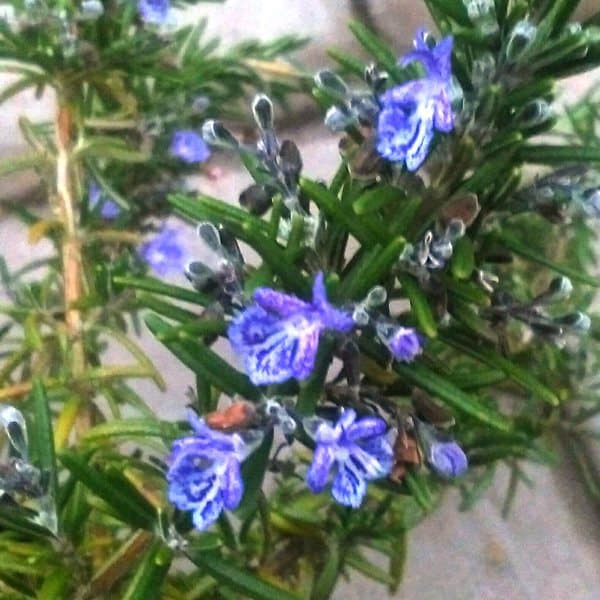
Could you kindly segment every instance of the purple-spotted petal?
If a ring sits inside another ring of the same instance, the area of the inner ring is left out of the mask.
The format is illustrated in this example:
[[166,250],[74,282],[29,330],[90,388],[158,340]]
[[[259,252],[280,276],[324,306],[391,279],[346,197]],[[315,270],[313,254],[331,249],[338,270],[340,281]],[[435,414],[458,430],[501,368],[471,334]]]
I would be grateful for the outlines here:
[[346,435],[347,439],[354,442],[363,438],[366,438],[383,434],[387,429],[387,425],[383,419],[376,417],[364,417],[354,422],[347,430]]
[[312,323],[302,317],[280,322],[280,329],[271,335],[262,343],[248,349],[244,362],[246,370],[252,382],[256,385],[262,385],[274,383],[280,383],[291,378],[304,379],[313,371],[318,343],[319,323]]
[[367,480],[372,480],[381,478],[386,476],[390,473],[387,468],[389,460],[383,463],[375,456],[367,452],[362,446],[356,445],[350,449],[346,464],[352,465],[354,471],[363,478]]
[[351,428],[355,422],[356,418],[356,413],[353,409],[347,408],[342,411],[341,415],[336,424],[336,429],[346,437],[348,432]]
[[391,471],[394,461],[393,449],[386,435],[381,435],[360,441],[358,445],[363,450],[375,459],[381,467],[381,471],[384,473],[381,477],[387,476]]
[[252,347],[263,344],[268,340],[270,336],[277,333],[281,330],[280,319],[258,306],[251,306],[239,314],[231,323],[228,329],[228,338],[235,352],[242,355],[250,351]]
[[318,348],[320,333],[320,327],[314,326],[310,329],[308,329],[299,336],[299,340],[295,358],[293,359],[291,367],[295,378],[301,381],[309,377],[314,368],[315,361]]
[[229,510],[234,510],[239,504],[242,499],[244,487],[240,469],[240,465],[238,461],[235,457],[231,457],[226,461],[225,469],[221,477],[221,494],[224,507]]
[[197,469],[193,471],[182,473],[178,473],[176,478],[172,475],[170,476],[168,496],[170,501],[181,510],[189,510],[196,507],[217,496],[219,492],[219,483],[218,478],[212,469],[205,471]]
[[216,521],[220,515],[223,509],[223,504],[221,498],[218,496],[209,500],[196,508],[193,513],[192,518],[195,528],[203,532],[206,529]]
[[366,482],[354,469],[344,462],[339,467],[338,472],[334,480],[332,488],[332,495],[336,501],[343,505],[358,508],[361,504],[366,492]]
[[430,145],[433,138],[433,122],[434,106],[422,107],[419,113],[412,139],[406,150],[406,155],[405,160],[408,171],[416,171],[426,159],[428,154]]
[[325,445],[317,445],[314,452],[312,462],[306,474],[306,481],[309,488],[313,493],[318,493],[323,490],[327,483],[329,473],[335,459],[335,450],[331,446]]
[[253,298],[256,303],[265,310],[273,312],[282,317],[288,317],[298,313],[310,310],[310,305],[307,303],[292,295],[286,294],[270,288],[258,288],[254,291]]
[[340,427],[337,426],[333,427],[325,422],[319,426],[314,435],[315,441],[319,444],[332,444],[338,442],[343,433]]

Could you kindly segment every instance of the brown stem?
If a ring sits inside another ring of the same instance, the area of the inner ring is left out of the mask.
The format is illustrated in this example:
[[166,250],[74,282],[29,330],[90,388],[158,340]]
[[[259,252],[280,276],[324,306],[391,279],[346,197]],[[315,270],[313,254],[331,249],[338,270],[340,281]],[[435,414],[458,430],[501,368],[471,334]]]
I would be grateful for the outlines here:
[[[81,242],[77,229],[76,200],[73,191],[76,166],[71,162],[72,139],[74,127],[72,109],[67,98],[59,98],[55,126],[57,154],[56,159],[56,188],[60,214],[63,227],[63,232],[61,252],[62,256],[65,314],[65,323],[71,347],[71,376],[76,380],[85,370],[85,351],[83,337],[83,325],[81,311],[76,307],[83,294],[83,272]],[[87,402],[82,402],[74,425],[79,436],[83,434],[92,426],[92,410]]]
[[56,171],[56,179],[57,193],[62,223],[64,228],[61,251],[62,255],[64,286],[65,322],[72,346],[72,373],[75,378],[85,369],[85,355],[82,336],[82,318],[79,309],[75,308],[82,296],[82,287],[83,277],[82,268],[81,245],[77,232],[77,226],[75,212],[75,203],[73,195],[73,183],[72,166],[70,157],[72,128],[72,116],[70,108],[67,103],[59,101],[59,105],[56,118],[56,144],[57,148]]

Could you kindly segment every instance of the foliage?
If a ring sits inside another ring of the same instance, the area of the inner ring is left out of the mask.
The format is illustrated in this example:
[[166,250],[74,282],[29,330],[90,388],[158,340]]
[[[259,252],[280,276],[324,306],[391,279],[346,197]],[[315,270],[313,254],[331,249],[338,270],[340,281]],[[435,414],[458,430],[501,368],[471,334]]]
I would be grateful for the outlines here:
[[[591,23],[581,27],[567,22],[578,2],[426,0],[442,36],[453,36],[452,77],[428,66],[433,40],[423,36],[413,59],[399,63],[390,48],[358,22],[350,25],[370,63],[332,49],[337,68],[317,73],[314,94],[330,128],[342,133],[340,167],[327,185],[302,175],[302,160],[294,142],[278,140],[273,129],[273,105],[264,94],[252,103],[259,138],[256,146],[240,143],[220,120],[204,122],[204,141],[237,154],[256,182],[240,194],[241,209],[207,196],[173,192],[167,201],[175,212],[196,225],[215,262],[191,261],[185,270],[195,290],[150,278],[133,248],[156,208],[147,198],[175,190],[175,178],[187,169],[164,156],[173,129],[197,127],[205,116],[231,118],[239,83],[260,83],[242,59],[252,50],[261,61],[295,45],[290,41],[213,58],[197,48],[200,27],[162,38],[157,29],[142,27],[129,3],[103,2],[104,14],[92,21],[77,22],[77,3],[57,2],[96,50],[65,52],[62,27],[3,28],[0,46],[5,65],[20,74],[14,92],[27,86],[55,88],[60,109],[53,127],[22,124],[34,153],[4,166],[3,172],[36,166],[58,218],[43,221],[23,207],[14,207],[36,235],[52,239],[59,256],[14,274],[2,269],[3,284],[12,297],[1,332],[0,400],[20,403],[28,427],[15,410],[1,413],[11,452],[3,477],[0,584],[14,598],[328,598],[341,575],[357,570],[395,591],[402,578],[407,531],[436,507],[448,486],[459,486],[466,509],[486,491],[500,462],[513,470],[505,506],[507,512],[529,461],[554,464],[557,437],[571,450],[597,499],[599,482],[583,446],[599,436],[590,423],[600,409],[594,378],[598,360],[592,218],[599,217],[600,178],[593,165],[600,160],[594,95],[569,113],[570,122],[557,124],[551,109],[555,80],[599,65],[600,31]],[[191,424],[161,422],[127,384],[128,377],[149,377],[162,386],[162,376],[128,334],[128,312],[135,319],[142,308],[145,325],[196,378]],[[85,183],[91,177],[124,209],[122,227],[110,228],[86,206]],[[377,151],[383,109],[394,112],[389,122],[415,131],[389,163]],[[371,458],[346,500],[334,480],[333,501],[317,471],[328,467],[337,479],[350,462],[364,460]],[[113,337],[135,358],[131,365],[104,365],[101,360],[106,339]],[[243,360],[245,373],[217,351],[216,341],[227,336]],[[160,129],[148,147],[139,128],[160,118]],[[529,181],[521,181],[527,165],[549,165],[550,171]],[[430,111],[452,109],[452,125],[435,126]],[[199,93],[212,99],[206,111],[186,113]],[[258,264],[245,263],[238,241],[258,253]],[[404,161],[417,138],[428,151]],[[46,267],[32,284],[31,270]],[[16,478],[16,464],[30,475]],[[204,68],[200,87],[193,75]],[[210,109],[225,104],[221,116]]]

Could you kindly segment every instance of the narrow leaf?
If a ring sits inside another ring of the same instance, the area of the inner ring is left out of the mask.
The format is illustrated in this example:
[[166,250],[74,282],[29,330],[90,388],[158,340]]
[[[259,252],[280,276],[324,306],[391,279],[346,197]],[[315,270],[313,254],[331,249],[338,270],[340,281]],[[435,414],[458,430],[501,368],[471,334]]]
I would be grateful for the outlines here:
[[468,355],[492,368],[500,369],[511,379],[521,387],[535,396],[554,406],[559,405],[559,399],[555,394],[528,371],[522,368],[514,361],[506,358],[491,348],[486,342],[472,338],[454,330],[450,333],[440,335],[440,339],[447,345]]
[[420,288],[415,279],[411,275],[401,274],[399,277],[403,290],[410,301],[412,311],[417,321],[417,325],[419,330],[429,337],[437,337],[437,324],[427,298]]
[[219,582],[253,600],[300,600],[299,596],[265,581],[247,571],[243,570],[238,564],[231,562],[215,553],[205,552],[194,552],[190,548],[187,553],[192,562],[203,569]]
[[128,587],[121,598],[124,600],[157,600],[162,597],[161,592],[163,585],[171,564],[173,553],[165,544],[162,540],[156,539],[151,545],[142,559]]

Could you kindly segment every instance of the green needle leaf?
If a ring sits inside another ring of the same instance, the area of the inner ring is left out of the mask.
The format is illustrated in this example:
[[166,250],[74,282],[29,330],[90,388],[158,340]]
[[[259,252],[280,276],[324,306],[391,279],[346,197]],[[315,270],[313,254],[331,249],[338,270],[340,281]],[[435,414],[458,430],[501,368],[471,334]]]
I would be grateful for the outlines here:
[[530,372],[518,366],[515,361],[506,358],[489,347],[485,342],[471,338],[461,334],[457,330],[442,334],[438,337],[446,344],[470,356],[491,367],[500,369],[511,379],[521,387],[553,406],[558,406],[559,398],[548,388],[534,377]]
[[299,596],[265,581],[243,569],[237,564],[226,559],[215,553],[205,552],[195,552],[190,549],[187,554],[191,561],[227,587],[240,593],[245,597],[255,600],[302,600]]
[[122,596],[123,600],[158,600],[161,596],[161,591],[172,561],[173,552],[167,547],[163,541],[159,539],[155,539],[140,562],[127,589]]

